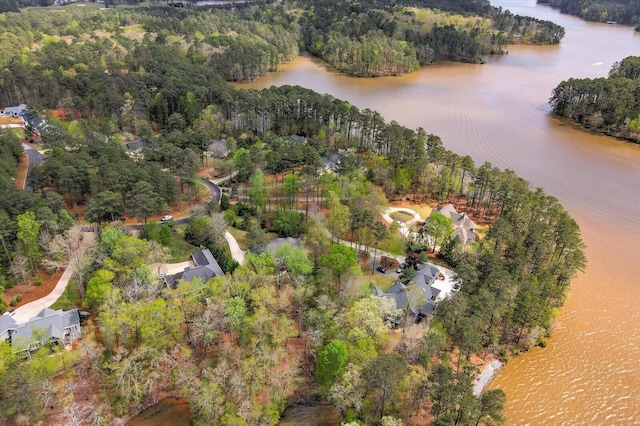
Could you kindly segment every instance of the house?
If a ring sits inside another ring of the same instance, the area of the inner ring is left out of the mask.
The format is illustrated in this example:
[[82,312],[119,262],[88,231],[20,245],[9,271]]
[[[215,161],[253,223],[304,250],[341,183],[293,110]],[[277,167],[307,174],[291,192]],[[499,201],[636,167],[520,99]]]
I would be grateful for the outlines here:
[[175,288],[178,280],[191,281],[195,279],[200,279],[205,282],[216,276],[224,276],[224,273],[209,249],[204,249],[191,254],[191,259],[194,265],[187,267],[182,271],[175,274],[164,276],[165,283],[170,287]]
[[429,264],[425,264],[420,267],[409,283],[414,283],[421,294],[419,303],[412,302],[412,298],[416,302],[418,295],[407,291],[408,286],[399,281],[394,283],[387,291],[382,291],[379,287],[374,287],[376,295],[394,300],[396,304],[396,308],[404,311],[408,306],[412,313],[418,317],[424,317],[432,313],[435,309],[436,305],[442,298],[442,291],[434,286],[438,280],[444,280],[444,275],[436,266]]
[[[59,310],[53,310],[46,308],[36,315],[24,323],[10,325],[8,321],[3,324],[3,328],[8,325],[8,337],[13,348],[13,352],[17,352],[26,351],[30,352],[36,350],[41,346],[49,342],[55,343],[61,346],[69,345],[82,337],[82,333],[79,314],[77,309],[67,311]],[[3,329],[0,329],[1,334]]]
[[325,155],[320,158],[322,162],[326,171],[328,172],[332,172],[336,173],[340,168],[340,164],[342,160],[348,153],[344,151],[340,151],[330,150]]
[[453,205],[450,203],[442,207],[433,210],[431,214],[440,213],[452,219],[454,228],[453,237],[458,236],[460,240],[463,244],[473,244],[476,240],[476,224],[464,213],[458,213]]
[[293,134],[286,140],[284,140],[284,143],[289,144],[295,143],[299,143],[303,144],[307,143],[307,138],[303,136],[294,134]]
[[0,342],[3,341],[8,340],[13,332],[15,331],[16,327],[16,322],[8,312],[0,316]]
[[130,142],[125,143],[125,144],[127,148],[127,153],[136,153],[142,150],[142,148],[146,147],[147,146],[146,142],[139,140],[135,140]]
[[17,106],[13,106],[5,107],[0,110],[1,115],[16,117],[21,117],[22,113],[28,110],[28,106],[25,104],[21,104]]
[[230,154],[230,150],[227,143],[226,139],[212,139],[210,144],[205,151],[205,155],[213,157],[219,159],[224,159]]
[[144,159],[144,154],[142,153],[142,149],[147,146],[146,142],[139,140],[129,142],[125,143],[126,148],[126,152],[125,152],[127,156],[135,161],[140,161]]
[[272,240],[267,243],[266,250],[270,251],[274,257],[278,250],[288,245],[295,249],[302,248],[303,246],[302,240],[299,238],[286,237],[288,238],[276,238]]

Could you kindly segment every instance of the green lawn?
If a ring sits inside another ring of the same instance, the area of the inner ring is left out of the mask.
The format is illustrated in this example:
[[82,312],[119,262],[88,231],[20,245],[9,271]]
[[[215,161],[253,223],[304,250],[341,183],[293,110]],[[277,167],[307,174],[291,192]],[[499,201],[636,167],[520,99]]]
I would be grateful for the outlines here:
[[377,273],[371,274],[371,270],[367,269],[362,271],[365,275],[363,278],[374,286],[378,287],[385,291],[390,288],[393,284],[394,280],[393,276]]
[[413,219],[414,217],[413,215],[403,212],[397,211],[399,212],[391,212],[389,216],[393,219],[398,221],[402,223],[404,223]]
[[189,260],[190,255],[199,249],[195,246],[189,243],[184,240],[184,233],[185,225],[175,226],[176,233],[172,235],[171,242],[168,247],[170,251],[169,258],[166,263],[177,263]]
[[77,308],[81,306],[82,302],[80,296],[79,290],[75,280],[71,279],[67,285],[64,292],[60,297],[55,303],[51,305],[50,309],[58,309],[69,310]]
[[[247,232],[231,226],[227,226],[227,229],[233,236],[237,241],[239,246],[242,250],[247,250],[248,245],[249,241],[246,236]],[[278,237],[276,233],[270,232],[266,234],[267,241],[270,241]]]
[[420,206],[416,205],[412,205],[407,207],[415,211],[420,214],[421,218],[424,219],[428,217],[431,213],[433,209],[431,207],[425,206],[420,205]]

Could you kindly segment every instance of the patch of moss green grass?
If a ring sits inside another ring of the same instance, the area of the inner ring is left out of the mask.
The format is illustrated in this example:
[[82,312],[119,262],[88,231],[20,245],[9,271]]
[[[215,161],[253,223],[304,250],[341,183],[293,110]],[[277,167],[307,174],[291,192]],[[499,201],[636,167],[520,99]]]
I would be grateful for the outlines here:
[[184,237],[184,233],[185,225],[180,225],[175,227],[176,233],[172,234],[171,241],[169,245],[169,251],[170,249],[169,258],[166,263],[176,263],[183,262],[189,259],[190,255],[199,249],[195,246],[185,241]]
[[82,302],[79,290],[75,280],[71,279],[68,283],[63,293],[58,300],[51,305],[49,309],[57,310],[55,309],[69,310],[77,308],[82,306]]

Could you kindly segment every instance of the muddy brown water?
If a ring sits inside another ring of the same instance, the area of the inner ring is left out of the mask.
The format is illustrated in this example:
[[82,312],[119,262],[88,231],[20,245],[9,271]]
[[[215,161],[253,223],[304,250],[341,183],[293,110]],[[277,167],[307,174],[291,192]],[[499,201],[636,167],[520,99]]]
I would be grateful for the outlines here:
[[[555,330],[547,348],[534,350],[509,362],[489,386],[502,388],[508,396],[506,411],[508,423],[513,425],[640,424],[640,335],[638,331],[640,320],[640,147],[603,136],[591,135],[551,118],[547,102],[552,89],[561,81],[570,78],[593,78],[606,76],[613,63],[629,55],[640,55],[640,36],[629,27],[585,22],[529,0],[513,1],[491,2],[517,14],[551,20],[565,27],[566,35],[560,46],[510,46],[508,55],[487,58],[485,65],[448,63],[424,68],[408,76],[371,79],[351,78],[329,70],[321,61],[307,57],[301,57],[255,82],[235,86],[258,89],[274,85],[299,85],[346,100],[360,108],[376,109],[386,118],[412,128],[421,127],[442,137],[446,147],[458,153],[471,155],[479,166],[485,160],[497,166],[514,170],[536,187],[541,187],[558,198],[580,224],[587,245],[588,267],[574,282],[566,305],[560,312]],[[317,412],[288,425],[312,424]]]

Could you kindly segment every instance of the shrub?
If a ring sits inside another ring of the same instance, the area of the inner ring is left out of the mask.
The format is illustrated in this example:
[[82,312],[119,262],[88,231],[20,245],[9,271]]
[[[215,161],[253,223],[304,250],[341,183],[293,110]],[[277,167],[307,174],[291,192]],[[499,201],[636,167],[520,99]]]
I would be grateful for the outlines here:
[[43,281],[42,277],[38,276],[33,281],[33,285],[36,286],[40,286],[43,282]]
[[10,306],[13,307],[15,307],[17,305],[17,301],[14,299],[13,298],[10,302]]
[[221,196],[220,205],[220,209],[223,211],[225,211],[229,209],[230,207],[230,202],[229,198],[226,194],[222,194]]
[[22,296],[18,294],[15,299],[16,299],[16,302],[19,303],[23,300]]

